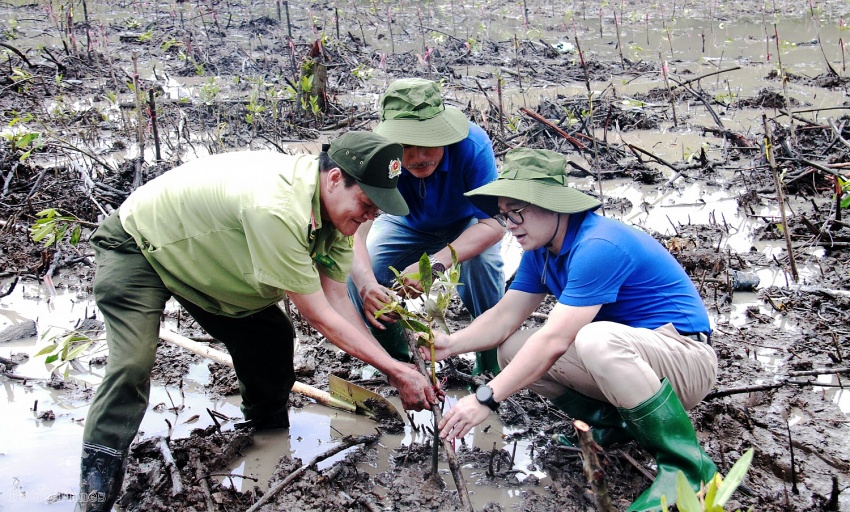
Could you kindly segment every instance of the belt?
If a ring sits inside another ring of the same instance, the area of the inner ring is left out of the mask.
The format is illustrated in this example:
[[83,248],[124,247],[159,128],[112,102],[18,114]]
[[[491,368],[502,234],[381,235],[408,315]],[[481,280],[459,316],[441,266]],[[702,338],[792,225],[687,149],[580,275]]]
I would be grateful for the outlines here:
[[680,336],[686,337],[698,342],[706,343],[711,346],[711,339],[710,335],[702,332],[691,333],[687,333],[679,332]]

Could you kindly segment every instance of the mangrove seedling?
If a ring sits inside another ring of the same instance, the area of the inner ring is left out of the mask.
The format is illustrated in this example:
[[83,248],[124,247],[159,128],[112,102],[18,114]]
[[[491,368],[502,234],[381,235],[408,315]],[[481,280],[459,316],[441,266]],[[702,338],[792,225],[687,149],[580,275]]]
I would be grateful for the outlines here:
[[431,376],[432,384],[437,384],[434,350],[435,328],[450,334],[449,328],[445,318],[445,312],[459,283],[460,269],[456,251],[449,245],[452,257],[452,265],[447,269],[440,263],[432,264],[427,252],[419,259],[419,273],[403,274],[393,267],[389,267],[396,277],[394,291],[403,297],[416,297],[420,292],[404,283],[408,280],[419,280],[422,290],[423,308],[412,311],[408,309],[401,300],[394,300],[375,313],[376,318],[386,314],[397,314],[404,328],[416,334],[417,346],[425,347],[431,352]]

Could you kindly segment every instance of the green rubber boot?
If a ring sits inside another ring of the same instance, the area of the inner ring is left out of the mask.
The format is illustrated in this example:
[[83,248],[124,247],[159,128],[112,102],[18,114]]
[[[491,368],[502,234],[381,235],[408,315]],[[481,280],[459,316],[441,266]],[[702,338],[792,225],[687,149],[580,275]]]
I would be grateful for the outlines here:
[[667,379],[662,379],[661,388],[654,395],[633,409],[618,409],[630,431],[639,445],[653,454],[657,462],[658,472],[653,484],[637,498],[627,511],[652,511],[661,510],[661,495],[666,496],[668,507],[676,501],[677,472],[682,471],[693,489],[697,491],[714,476],[717,471],[716,466],[700,445],[692,423],[688,415]]
[[394,359],[405,362],[410,362],[411,358],[407,341],[406,333],[404,331],[403,325],[399,322],[388,324],[384,324],[387,330],[380,330],[370,326],[370,330],[381,345]]
[[[583,421],[592,427],[591,432],[594,441],[602,447],[606,447],[619,443],[627,442],[633,440],[633,436],[629,432],[627,426],[616,406],[606,402],[592,398],[568,388],[566,392],[560,396],[551,400],[558,408],[566,413],[572,418]],[[575,447],[579,445],[575,435],[555,434],[554,438],[559,444]]]
[[476,352],[475,357],[475,362],[472,373],[473,376],[480,375],[486,372],[491,374],[494,376],[498,375],[500,371],[497,354],[497,349],[491,349],[481,352]]

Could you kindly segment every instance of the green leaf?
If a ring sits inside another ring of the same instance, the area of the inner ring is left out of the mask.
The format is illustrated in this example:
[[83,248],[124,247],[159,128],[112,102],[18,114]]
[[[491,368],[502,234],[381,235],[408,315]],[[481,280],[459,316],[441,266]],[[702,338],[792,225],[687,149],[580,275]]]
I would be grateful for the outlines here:
[[415,332],[430,333],[430,328],[425,324],[417,320],[411,318],[407,318],[402,320],[408,329]]
[[81,230],[79,225],[76,225],[73,230],[72,233],[71,237],[70,242],[73,246],[77,246],[81,238]]
[[92,342],[87,342],[81,344],[77,347],[69,351],[65,358],[68,361],[76,359],[76,358],[91,346]]
[[54,362],[58,360],[59,359],[59,355],[58,354],[54,354],[49,356],[45,359],[45,364],[49,364]]
[[677,486],[676,484],[677,495],[676,506],[680,512],[701,512],[702,508],[696,495],[690,484],[682,471],[678,471],[677,476]]
[[17,141],[16,146],[19,149],[23,148],[27,146],[32,142],[37,139],[40,135],[39,133],[30,132],[20,136]]
[[750,448],[745,453],[733,466],[719,488],[717,494],[715,501],[716,505],[723,508],[739,485],[743,482],[753,457],[754,449]]
[[56,349],[58,345],[55,343],[52,344],[47,346],[42,349],[33,356],[36,357],[47,354],[52,352]]
[[429,298],[425,300],[424,304],[426,311],[432,318],[437,324],[439,328],[443,330],[443,333],[450,334],[450,330],[444,317],[442,309],[438,307],[436,302],[432,299]]
[[423,256],[419,259],[419,264],[420,281],[425,297],[429,295],[433,280],[432,269],[429,257],[427,253],[423,253]]

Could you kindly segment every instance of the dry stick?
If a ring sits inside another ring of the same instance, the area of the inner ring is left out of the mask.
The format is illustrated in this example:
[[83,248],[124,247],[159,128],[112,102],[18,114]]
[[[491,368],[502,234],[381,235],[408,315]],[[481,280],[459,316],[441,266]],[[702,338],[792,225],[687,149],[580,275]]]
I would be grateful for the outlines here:
[[[584,72],[585,82],[588,97],[589,107],[588,123],[589,131],[592,127],[594,111],[593,95],[589,80],[589,71],[576,33],[575,37],[576,49],[580,58],[580,62]],[[605,215],[605,207],[603,185],[601,175],[601,167],[598,156],[598,141],[594,134],[593,141],[593,165],[596,171],[596,179],[598,183],[599,191],[599,200],[601,204],[600,211],[603,216]]]
[[[514,39],[515,59],[517,71],[517,77],[520,94],[523,92],[522,83],[522,78],[520,68],[520,62],[518,54],[518,49],[519,45],[518,40],[516,34],[514,34]],[[523,99],[525,98],[523,94]]]
[[[680,171],[674,165],[668,162],[662,158],[647,151],[639,147],[629,143],[625,143],[627,147],[634,151],[639,152],[648,156],[655,160],[657,162],[670,168],[680,174]],[[671,184],[674,179],[672,178],[667,184]]]
[[678,127],[678,123],[673,92],[671,88],[669,79],[668,78],[668,67],[667,62],[663,60],[659,52],[659,58],[661,61],[662,67],[661,69],[664,82],[668,92],[669,101],[671,106],[674,125],[674,127]]
[[[459,462],[452,443],[444,439],[440,438],[442,445],[445,449],[447,461],[456,486],[461,504],[461,508],[470,512],[474,512],[465,480],[463,476]],[[430,379],[432,376],[422,358],[415,340],[412,336],[407,336],[408,346],[415,365],[423,375]],[[431,410],[435,419],[435,425],[442,421],[442,413],[439,407],[432,405]],[[439,434],[435,428],[435,435]]]
[[668,43],[670,49],[671,55],[671,59],[675,59],[674,53],[672,45],[672,40],[670,31],[666,24],[666,22],[663,22],[663,26],[666,32]]
[[499,113],[499,120],[500,132],[503,142],[507,141],[506,140],[505,133],[503,109],[502,92],[502,79],[500,74],[497,74],[497,92]]
[[201,461],[198,449],[191,449],[189,456],[190,466],[195,468],[195,476],[201,487],[204,495],[205,504],[206,504],[208,512],[214,512],[216,508],[207,480],[207,475],[204,474],[204,467]]
[[785,207],[785,200],[777,167],[775,161],[773,151],[773,140],[768,121],[766,116],[763,112],[763,124],[765,132],[765,150],[768,163],[773,175],[780,211],[782,227],[783,232],[789,257],[789,262],[791,269],[793,281],[797,282],[799,278],[788,226],[786,218]]
[[834,120],[832,118],[828,118],[828,124],[834,133],[836,137],[841,143],[850,148],[850,142],[843,138],[841,132],[835,124]]
[[[684,86],[684,90],[690,94],[695,98],[701,102],[705,106],[707,110],[714,120],[716,124],[722,128],[725,128],[722,121],[718,115],[711,106],[709,100],[689,86]],[[671,77],[675,84],[679,84],[678,80]],[[670,90],[672,96],[672,87]]]
[[135,169],[134,180],[132,186],[133,191],[142,184],[142,164],[144,160],[144,152],[145,148],[144,137],[144,121],[143,112],[141,106],[141,96],[137,62],[137,54],[134,50],[132,57],[134,71],[133,76],[135,99],[135,105],[137,113],[137,139],[139,151],[139,155],[136,160],[135,165]]
[[363,444],[372,444],[378,441],[380,434],[371,434],[356,437],[348,436],[344,437],[340,444],[315,457],[308,463],[301,466],[283,480],[275,485],[252,506],[245,512],[254,512],[283,490],[297,478],[308,469],[322,461],[353,446]]
[[799,490],[797,484],[797,477],[794,450],[792,436],[790,428],[790,424],[786,418],[786,428],[788,439],[789,448],[790,454],[790,464],[792,487],[792,493],[798,496]]
[[676,85],[672,86],[672,90],[674,90],[678,87],[683,87],[706,78],[724,73],[741,69],[741,66],[735,66],[733,67],[719,70],[704,74],[688,80],[681,81],[677,79],[676,81]]
[[334,9],[336,36],[337,40],[341,39],[340,38],[339,17],[338,9],[335,4]]
[[546,126],[554,131],[573,145],[576,149],[588,151],[588,148],[574,137],[567,133],[559,127],[553,124],[542,116],[524,107],[520,107],[520,112],[532,118],[538,122]]
[[599,462],[594,441],[593,441],[589,426],[584,422],[580,420],[576,420],[573,424],[578,438],[583,460],[583,469],[586,477],[589,483],[596,502],[596,510],[603,512],[614,512],[615,510],[608,492],[604,472]]
[[621,61],[621,65],[624,70],[625,68],[625,61],[623,53],[620,32],[619,20],[616,11],[614,13],[614,21],[617,39],[617,45]]
[[12,46],[2,42],[0,42],[0,46],[8,49],[19,56],[27,65],[28,67],[32,68],[33,66],[32,64],[22,52],[16,48]]
[[834,375],[843,374],[850,374],[850,367],[842,367],[840,368],[820,368],[811,370],[795,371],[789,371],[787,375],[795,377],[806,376]]
[[779,66],[780,77],[782,83],[785,103],[789,118],[789,129],[791,136],[792,143],[796,146],[797,143],[796,138],[793,112],[791,107],[790,98],[788,94],[788,78],[782,65],[779,35],[777,25],[774,23],[775,40],[777,51],[777,62]]
[[149,110],[155,147],[155,158],[156,162],[161,162],[161,153],[157,122],[157,118],[155,98],[154,89],[149,89]]
[[[391,9],[389,6],[387,9],[387,22],[390,36],[391,46],[391,54],[393,55],[395,54],[394,37],[392,27],[392,22]],[[424,36],[423,38],[423,49],[424,47]],[[421,25],[421,15],[420,17],[420,27]]]
[[158,443],[159,450],[163,457],[165,464],[168,469],[171,476],[172,484],[171,496],[176,496],[184,491],[181,477],[168,443],[168,437],[161,437]]

